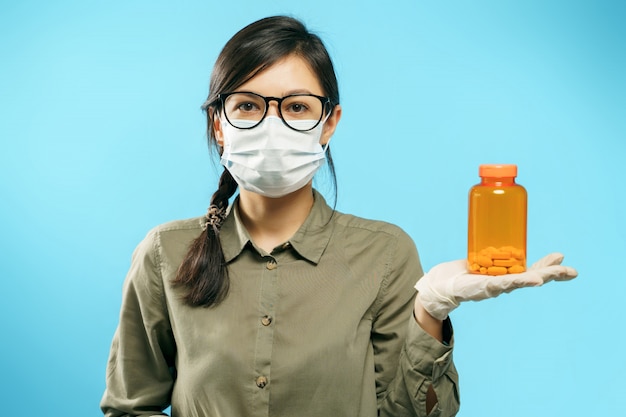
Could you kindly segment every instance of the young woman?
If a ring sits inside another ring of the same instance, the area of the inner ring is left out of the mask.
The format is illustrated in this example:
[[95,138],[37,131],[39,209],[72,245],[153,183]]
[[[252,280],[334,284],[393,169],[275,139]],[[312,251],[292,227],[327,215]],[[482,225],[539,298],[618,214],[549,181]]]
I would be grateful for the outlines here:
[[544,259],[541,264],[507,283],[492,283],[481,292],[486,276],[469,289],[463,262],[440,264],[418,282],[419,296],[413,287],[423,274],[413,241],[398,227],[333,211],[312,187],[312,176],[326,162],[335,176],[328,145],[342,114],[337,83],[330,57],[319,38],[292,17],[271,17],[256,22],[239,31],[226,45],[215,63],[206,104],[209,140],[219,151],[224,170],[206,216],[162,225],[151,231],[136,250],[125,284],[119,326],[113,341],[107,372],[107,386],[100,406],[106,416],[160,415],[171,404],[172,416],[197,417],[274,416],[293,417],[453,416],[459,408],[458,377],[452,359],[452,331],[448,313],[463,300],[492,297],[514,288],[574,277],[576,271],[559,265],[558,255]]

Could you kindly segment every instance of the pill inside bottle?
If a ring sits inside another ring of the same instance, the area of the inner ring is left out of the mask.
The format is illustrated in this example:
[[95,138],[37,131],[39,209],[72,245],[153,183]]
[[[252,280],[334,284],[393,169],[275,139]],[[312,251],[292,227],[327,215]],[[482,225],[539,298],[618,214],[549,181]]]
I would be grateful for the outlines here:
[[526,268],[527,193],[524,187],[516,183],[517,171],[517,165],[485,165],[479,165],[480,183],[473,186],[469,193],[468,228],[468,248],[467,259],[469,271],[476,274],[501,275],[524,272]]

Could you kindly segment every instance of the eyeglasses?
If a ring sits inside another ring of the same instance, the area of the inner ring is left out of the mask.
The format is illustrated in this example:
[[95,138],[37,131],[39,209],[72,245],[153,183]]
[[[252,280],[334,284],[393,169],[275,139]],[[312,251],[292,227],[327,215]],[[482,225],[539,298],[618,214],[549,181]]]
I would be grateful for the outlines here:
[[287,126],[296,131],[308,131],[313,129],[322,121],[325,111],[330,109],[331,102],[330,98],[311,94],[293,94],[281,98],[275,97],[265,97],[252,92],[231,92],[219,94],[217,100],[221,102],[226,118],[231,125],[240,129],[251,129],[259,125],[266,116],[271,101],[277,101],[279,116]]

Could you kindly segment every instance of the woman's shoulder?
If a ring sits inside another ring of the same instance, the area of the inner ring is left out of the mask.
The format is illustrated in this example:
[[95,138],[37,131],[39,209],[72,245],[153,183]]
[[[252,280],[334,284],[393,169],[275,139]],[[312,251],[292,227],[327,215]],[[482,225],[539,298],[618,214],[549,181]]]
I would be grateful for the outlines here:
[[180,248],[186,249],[193,240],[199,236],[202,231],[202,223],[203,216],[199,217],[170,221],[160,224],[150,229],[136,247],[134,253],[134,257],[141,258],[157,258],[173,251],[177,253],[180,252]]
[[201,230],[204,216],[199,216],[190,218],[170,221],[160,224],[152,228],[150,232],[155,233],[162,233],[182,231],[192,230],[193,231]]
[[348,259],[354,257],[358,262],[370,265],[375,265],[381,262],[391,268],[405,269],[412,272],[407,282],[414,284],[416,277],[422,273],[419,261],[419,257],[415,243],[411,236],[400,226],[386,221],[370,219],[350,214],[338,213],[335,221],[334,248],[345,254]]
[[411,240],[410,236],[398,225],[385,221],[366,218],[355,215],[338,212],[335,212],[336,216],[335,220],[336,224],[347,229],[350,229],[354,232],[359,232],[364,235],[376,235],[403,240]]
[[162,223],[149,230],[146,236],[146,240],[156,240],[160,241],[167,240],[186,240],[195,238],[201,233],[204,216],[190,218],[170,221]]

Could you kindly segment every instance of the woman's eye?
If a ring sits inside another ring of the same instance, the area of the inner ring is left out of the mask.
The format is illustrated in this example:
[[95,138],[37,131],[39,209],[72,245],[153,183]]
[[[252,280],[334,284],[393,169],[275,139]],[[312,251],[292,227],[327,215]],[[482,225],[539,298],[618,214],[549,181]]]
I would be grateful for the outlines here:
[[294,113],[299,113],[304,112],[308,110],[307,106],[301,103],[292,103],[294,104],[290,104],[288,108],[288,111]]
[[253,103],[249,102],[245,102],[238,105],[237,108],[240,111],[245,112],[249,112],[258,110],[258,106],[257,106]]

